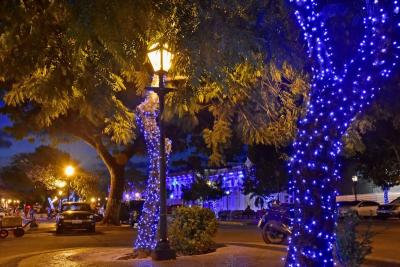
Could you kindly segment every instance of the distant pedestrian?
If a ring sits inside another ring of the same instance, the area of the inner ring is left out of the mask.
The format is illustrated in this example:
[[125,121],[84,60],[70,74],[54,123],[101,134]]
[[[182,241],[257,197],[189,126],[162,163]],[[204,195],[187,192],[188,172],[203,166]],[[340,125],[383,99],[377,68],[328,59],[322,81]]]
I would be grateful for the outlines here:
[[25,203],[24,212],[25,218],[28,218],[29,213],[30,209],[30,206],[26,204]]
[[47,218],[50,219],[51,219],[52,215],[52,210],[50,206],[47,206],[46,211],[47,209]]
[[35,209],[34,208],[30,208],[29,213],[30,219],[34,219],[35,211]]

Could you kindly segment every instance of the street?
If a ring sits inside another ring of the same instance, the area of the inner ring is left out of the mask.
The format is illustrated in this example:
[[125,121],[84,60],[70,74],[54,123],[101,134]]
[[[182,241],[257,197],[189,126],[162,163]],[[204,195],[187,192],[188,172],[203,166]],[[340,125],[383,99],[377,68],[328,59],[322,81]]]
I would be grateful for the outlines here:
[[[11,235],[5,239],[0,239],[0,261],[4,264],[1,266],[18,266],[18,262],[27,257],[57,250],[67,250],[73,248],[108,247],[123,247],[128,248],[132,246],[137,231],[127,227],[108,227],[98,226],[95,234],[91,234],[77,231],[68,233],[61,235],[56,235],[54,226],[44,224],[37,230],[29,231],[23,238],[16,238]],[[279,251],[283,253],[286,247],[282,246],[267,245],[263,242],[259,231],[256,226],[250,225],[245,226],[239,225],[221,225],[215,239],[218,244],[225,245],[233,245],[245,247],[250,247],[261,248],[266,251]],[[400,247],[400,220],[389,220],[387,221],[374,221],[372,230],[377,233],[373,239],[373,251],[371,257],[379,259],[394,259],[400,261],[400,256],[398,252],[398,247]]]

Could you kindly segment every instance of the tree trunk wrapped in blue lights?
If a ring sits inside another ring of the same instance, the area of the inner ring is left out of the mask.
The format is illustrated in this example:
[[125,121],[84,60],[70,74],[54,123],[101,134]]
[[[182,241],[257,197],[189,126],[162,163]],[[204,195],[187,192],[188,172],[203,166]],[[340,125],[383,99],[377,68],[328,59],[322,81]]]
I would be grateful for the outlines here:
[[340,55],[331,46],[326,24],[327,20],[327,12],[323,12],[317,0],[291,0],[296,8],[295,14],[302,29],[312,63],[312,70],[311,93],[306,117],[299,122],[299,130],[297,138],[294,144],[294,153],[289,163],[289,172],[291,179],[289,186],[295,202],[292,221],[293,233],[290,238],[286,266],[333,266],[333,250],[335,242],[336,204],[335,199],[337,195],[336,187],[341,178],[341,170],[338,156],[342,148],[342,137],[357,114],[365,109],[378,91],[384,79],[389,77],[393,69],[397,67],[400,49],[399,36],[399,1],[394,0],[390,1],[367,0],[364,10],[364,34],[356,53],[347,63],[341,66],[334,60]]
[[[147,256],[154,249],[157,243],[157,232],[159,219],[160,205],[160,189],[159,168],[160,156],[159,149],[160,131],[157,123],[158,111],[158,97],[155,93],[151,92],[142,104],[139,105],[137,109],[137,121],[141,131],[144,135],[146,145],[148,154],[149,164],[149,175],[146,188],[143,195],[145,201],[143,207],[141,217],[139,218],[137,239],[136,240],[134,246],[135,251],[139,253],[139,256]],[[171,151],[171,141],[167,140],[166,145],[167,163],[168,161],[168,157]]]

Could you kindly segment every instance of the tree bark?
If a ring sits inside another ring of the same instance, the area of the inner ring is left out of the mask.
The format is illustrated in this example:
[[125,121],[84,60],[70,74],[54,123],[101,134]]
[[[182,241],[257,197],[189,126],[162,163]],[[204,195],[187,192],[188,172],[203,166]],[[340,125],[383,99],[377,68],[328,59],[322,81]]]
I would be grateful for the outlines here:
[[128,162],[130,156],[125,155],[124,153],[114,156],[107,149],[102,142],[101,138],[91,135],[83,131],[76,130],[72,133],[83,140],[88,144],[94,148],[106,166],[109,172],[110,176],[110,189],[109,193],[104,217],[101,224],[109,224],[120,225],[119,215],[124,185],[124,175],[126,163]]
[[104,217],[102,223],[103,224],[107,224],[120,225],[120,209],[122,197],[124,186],[124,166],[116,164],[108,167],[109,168],[111,181],[110,182],[110,189],[108,197],[107,204]]

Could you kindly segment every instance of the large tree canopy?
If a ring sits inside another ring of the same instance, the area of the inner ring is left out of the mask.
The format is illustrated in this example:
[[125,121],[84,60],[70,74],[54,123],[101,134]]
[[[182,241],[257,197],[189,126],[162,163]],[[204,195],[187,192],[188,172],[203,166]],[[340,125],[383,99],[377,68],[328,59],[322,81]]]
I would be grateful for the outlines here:
[[[0,2],[0,78],[6,105],[2,110],[14,123],[8,130],[17,138],[25,138],[44,134],[58,140],[74,137],[83,140],[94,148],[109,170],[111,178],[110,194],[104,221],[118,223],[118,214],[124,180],[125,165],[136,151],[134,115],[133,109],[140,101],[140,96],[149,80],[151,68],[146,61],[146,49],[152,41],[167,41],[175,52],[171,79],[179,78],[178,91],[168,96],[166,118],[184,120],[186,125],[196,125],[198,120],[195,115],[206,109],[213,114],[216,123],[203,133],[207,144],[213,152],[211,162],[222,163],[221,150],[237,125],[239,137],[250,143],[279,143],[288,136],[275,133],[277,127],[268,128],[269,122],[279,126],[284,123],[289,132],[293,132],[293,119],[297,119],[297,108],[302,108],[302,96],[305,92],[299,75],[294,73],[288,65],[280,71],[273,65],[265,68],[264,61],[274,60],[280,55],[285,55],[284,59],[295,62],[292,50],[287,48],[295,42],[298,33],[290,22],[282,1],[192,1],[174,0],[164,1],[116,0],[82,1],[31,0]],[[268,108],[267,101],[276,99],[281,102],[277,108],[283,112],[270,112],[270,118],[266,119],[262,112]],[[271,89],[272,98],[269,92],[263,93],[263,89]]]

